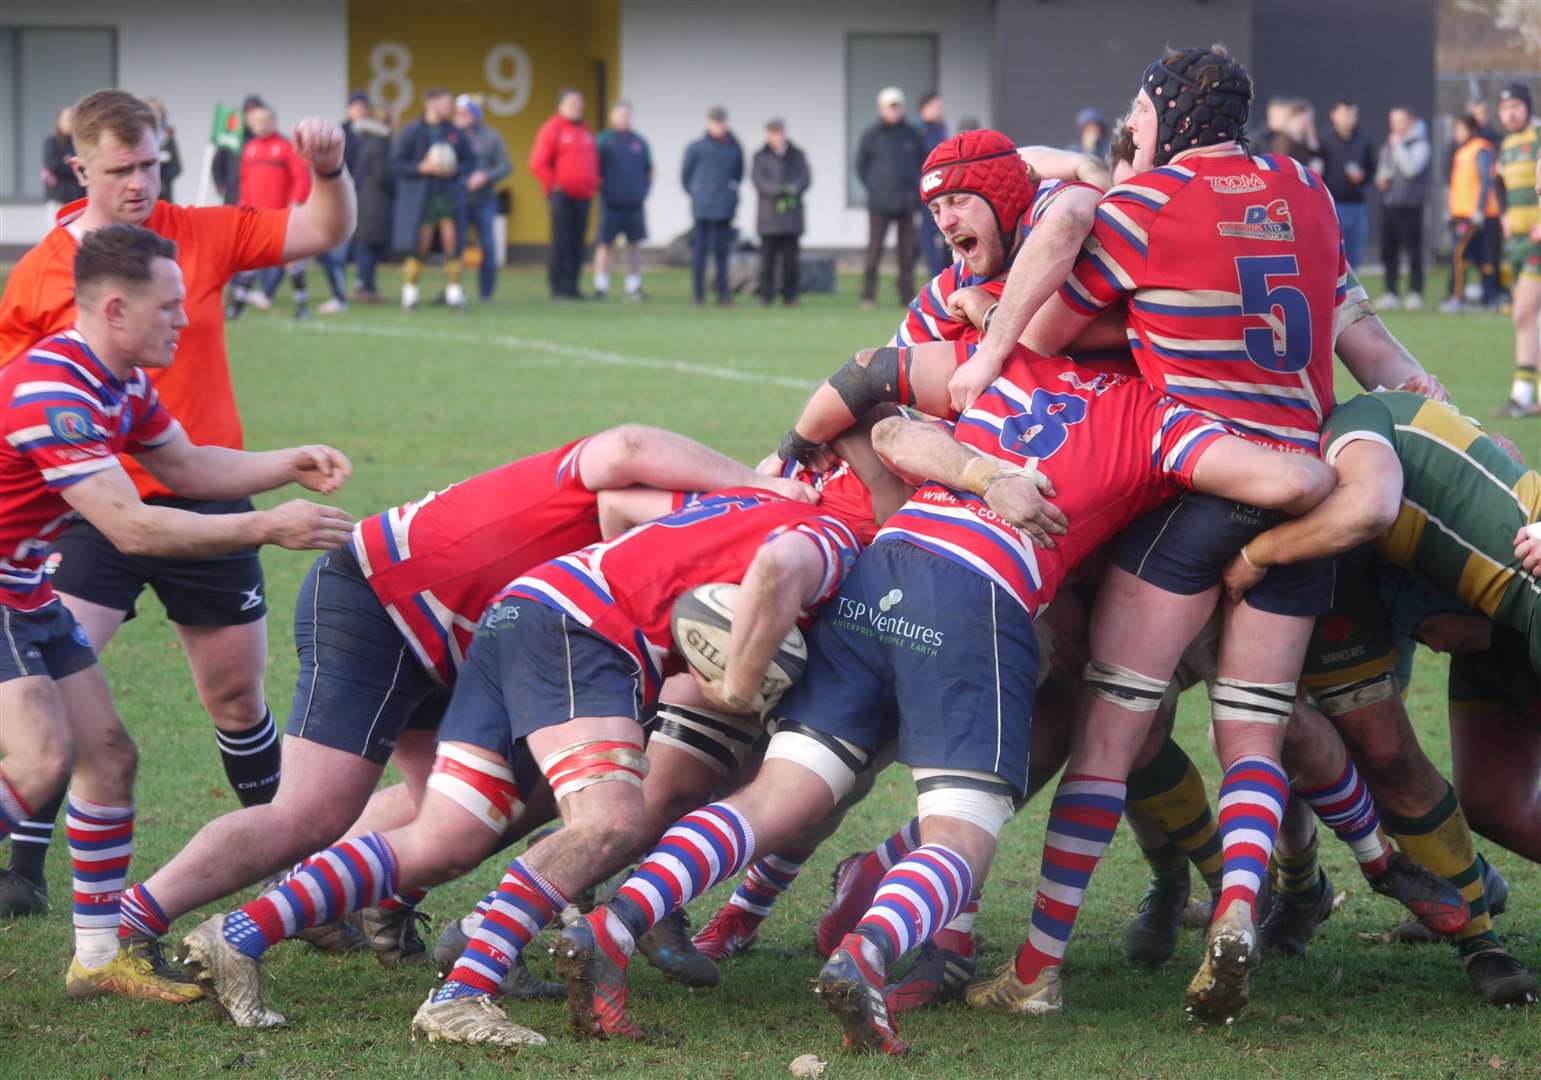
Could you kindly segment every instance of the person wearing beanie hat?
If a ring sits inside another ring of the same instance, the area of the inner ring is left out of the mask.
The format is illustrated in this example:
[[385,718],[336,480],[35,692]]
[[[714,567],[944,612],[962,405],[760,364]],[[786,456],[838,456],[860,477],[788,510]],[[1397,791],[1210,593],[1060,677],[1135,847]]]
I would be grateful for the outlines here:
[[901,303],[907,303],[914,292],[914,264],[916,253],[916,214],[919,207],[916,188],[925,154],[919,131],[906,120],[904,92],[890,85],[877,94],[878,120],[863,132],[856,152],[855,171],[865,191],[869,222],[869,236],[863,280],[862,305],[871,308],[875,302],[878,263],[891,225],[897,230],[897,284]]
[[472,169],[466,180],[468,224],[475,228],[476,240],[474,247],[468,243],[465,257],[467,265],[478,267],[480,301],[485,302],[493,298],[501,256],[496,240],[496,224],[498,213],[497,187],[513,173],[512,161],[504,139],[496,129],[483,123],[483,107],[477,96],[461,93],[455,100],[454,123],[465,135],[473,157]]
[[1506,133],[1498,152],[1497,171],[1505,191],[1506,205],[1501,221],[1506,258],[1512,268],[1515,339],[1515,369],[1508,399],[1493,412],[1494,417],[1512,418],[1541,416],[1541,334],[1538,324],[1541,313],[1541,210],[1536,189],[1537,161],[1541,154],[1541,132],[1536,125],[1530,89],[1524,82],[1506,85],[1499,93],[1498,117]]

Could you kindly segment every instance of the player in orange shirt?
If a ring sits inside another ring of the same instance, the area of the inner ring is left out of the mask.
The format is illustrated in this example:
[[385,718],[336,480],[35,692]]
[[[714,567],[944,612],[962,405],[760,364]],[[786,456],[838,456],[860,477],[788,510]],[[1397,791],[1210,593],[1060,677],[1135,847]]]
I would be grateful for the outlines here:
[[[81,236],[110,224],[139,224],[175,242],[187,292],[178,363],[150,376],[159,397],[196,443],[240,449],[243,440],[226,357],[222,304],[223,286],[237,271],[276,265],[329,251],[352,233],[356,215],[354,188],[343,167],[343,133],[331,120],[303,119],[294,130],[295,147],[313,168],[316,183],[307,204],[286,211],[231,207],[187,208],[160,202],[158,119],[144,102],[121,90],[103,90],[87,96],[75,108],[75,167],[88,195],[62,208],[55,228],[17,263],[0,298],[0,364],[9,363],[39,340],[69,327],[75,320],[73,263]],[[125,556],[88,522],[77,522],[52,546],[53,586],[99,652],[109,642],[147,584],[156,590],[186,652],[198,692],[215,725],[227,776],[243,805],[269,801],[278,783],[279,741],[263,694],[266,636],[262,569],[255,549],[213,558],[171,559]],[[55,803],[41,807],[12,834],[11,872],[0,871],[0,915],[39,914],[48,909],[42,866],[59,806]],[[231,513],[252,509],[248,500],[214,501],[179,499],[141,468],[129,464],[130,473],[144,501],[204,513]]]

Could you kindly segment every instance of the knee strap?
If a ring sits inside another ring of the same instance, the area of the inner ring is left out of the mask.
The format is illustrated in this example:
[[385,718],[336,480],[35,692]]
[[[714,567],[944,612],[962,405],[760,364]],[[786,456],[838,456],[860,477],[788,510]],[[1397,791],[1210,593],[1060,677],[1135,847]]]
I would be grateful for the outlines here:
[[586,740],[569,746],[546,756],[541,762],[541,771],[546,776],[557,802],[592,785],[605,782],[622,782],[641,787],[651,767],[640,745],[626,740]]
[[649,741],[676,747],[723,776],[728,776],[742,767],[763,731],[763,725],[757,717],[750,717],[663,703],[657,711],[657,722]]
[[1211,689],[1212,717],[1214,721],[1240,721],[1280,726],[1287,724],[1293,710],[1297,689],[1297,683],[1261,684],[1219,676],[1214,682]]
[[1313,700],[1324,715],[1336,719],[1397,696],[1394,673],[1389,671],[1357,682],[1307,689]]
[[473,815],[497,835],[501,836],[512,822],[522,814],[524,805],[512,771],[506,764],[487,760],[448,744],[439,744],[427,787],[443,795]]
[[1011,786],[995,774],[981,771],[934,768],[912,768],[912,774],[917,788],[917,816],[922,822],[931,816],[940,816],[966,821],[997,837],[1004,826],[1014,815],[1016,808],[1015,792]]
[[865,365],[860,360],[861,353],[853,354],[828,381],[858,421],[876,404],[895,402],[904,405],[913,405],[915,401],[909,377],[912,358],[911,349],[888,346],[873,350]]
[[1159,708],[1168,685],[1168,681],[1155,679],[1119,665],[1092,659],[1085,665],[1084,678],[1089,689],[1099,698],[1127,710],[1141,713],[1154,712]]
[[827,785],[837,803],[852,791],[857,773],[866,767],[870,754],[850,742],[791,722],[782,722],[770,739],[764,760],[780,759],[792,762],[818,775]]

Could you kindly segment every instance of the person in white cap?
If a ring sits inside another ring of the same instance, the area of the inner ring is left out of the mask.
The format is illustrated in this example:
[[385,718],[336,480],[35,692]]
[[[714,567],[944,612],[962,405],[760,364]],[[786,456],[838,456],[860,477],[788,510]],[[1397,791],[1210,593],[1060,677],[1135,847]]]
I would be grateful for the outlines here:
[[905,97],[901,89],[890,86],[880,91],[877,98],[879,120],[862,134],[856,157],[856,171],[865,189],[869,218],[869,235],[862,295],[863,307],[874,306],[878,263],[890,224],[897,224],[898,291],[901,304],[907,304],[915,292],[913,268],[916,251],[916,216],[919,210],[918,185],[925,154],[920,134],[905,118]]

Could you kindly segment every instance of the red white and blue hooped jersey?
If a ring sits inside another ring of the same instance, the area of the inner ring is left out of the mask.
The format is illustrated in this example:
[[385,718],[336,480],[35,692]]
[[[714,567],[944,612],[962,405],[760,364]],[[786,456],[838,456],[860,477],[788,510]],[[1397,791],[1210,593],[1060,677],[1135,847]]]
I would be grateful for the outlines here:
[[1051,549],[1035,548],[1025,534],[994,513],[981,497],[930,480],[884,524],[875,542],[905,541],[987,576],[1035,616],[1079,562],[1142,513],[1192,485],[1193,471],[1206,448],[1230,432],[1221,424],[1157,391],[1137,376],[1090,372],[1065,357],[1046,358],[1019,347],[1010,355],[999,378],[955,421],[954,438],[983,453],[1015,465],[1035,467],[1051,480],[1057,493],[1052,501],[1067,515],[1068,528]]
[[[976,328],[966,320],[958,320],[949,315],[947,303],[953,292],[963,288],[981,286],[999,297],[1004,288],[1010,263],[994,279],[971,274],[962,260],[957,259],[923,287],[911,303],[905,318],[888,344],[892,346],[906,346],[935,341],[968,341],[970,356],[980,337]],[[1097,187],[1077,181],[1044,180],[1040,183],[1020,232],[1021,241],[1015,250],[1021,251],[1021,245],[1060,195],[1076,187],[1097,191]]]
[[1060,296],[1074,309],[1089,315],[1127,298],[1127,334],[1137,365],[1152,385],[1184,403],[1230,422],[1248,434],[1314,455],[1322,425],[1334,405],[1332,355],[1348,288],[1348,270],[1334,204],[1320,177],[1293,159],[1276,155],[1248,156],[1240,147],[1232,153],[1203,154],[1143,173],[1111,189],[1099,204],[1094,227]]
[[669,622],[675,600],[690,589],[713,582],[740,583],[762,545],[791,530],[811,538],[823,557],[823,575],[813,601],[805,609],[804,622],[834,595],[862,546],[851,526],[818,506],[793,501],[759,489],[741,488],[711,493],[663,518],[638,526],[619,537],[552,560],[513,581],[494,598],[520,597],[553,607],[621,648],[637,661],[648,705],[655,701],[663,678],[682,668],[675,651]]
[[48,546],[76,516],[60,492],[88,477],[121,466],[118,454],[144,452],[169,443],[182,429],[161,404],[143,369],[135,368],[127,380],[119,380],[94,354],[73,328],[41,341],[0,371],[0,427],[5,441],[0,446],[0,605],[24,611],[37,609],[56,599],[43,567]]
[[422,665],[446,686],[453,683],[480,618],[494,594],[515,577],[555,557],[583,548],[601,540],[598,494],[585,486],[578,463],[587,439],[576,440],[556,449],[516,460],[358,522],[350,545],[375,593]]

